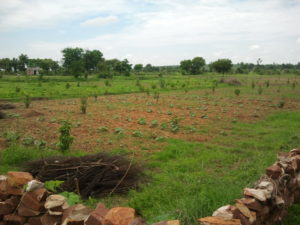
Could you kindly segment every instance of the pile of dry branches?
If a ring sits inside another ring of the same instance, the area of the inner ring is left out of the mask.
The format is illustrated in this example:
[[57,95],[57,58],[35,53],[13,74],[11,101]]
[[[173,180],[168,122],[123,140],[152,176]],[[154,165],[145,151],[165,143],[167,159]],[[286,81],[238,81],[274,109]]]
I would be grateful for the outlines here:
[[46,158],[29,162],[24,165],[24,169],[42,182],[56,180],[64,181],[60,188],[60,191],[65,191],[74,192],[80,195],[84,198],[86,198],[90,196],[97,197],[114,193],[123,193],[136,186],[143,170],[141,166],[139,166],[123,157],[124,156],[113,156],[102,153],[93,155],[89,155],[81,157],[56,157]]

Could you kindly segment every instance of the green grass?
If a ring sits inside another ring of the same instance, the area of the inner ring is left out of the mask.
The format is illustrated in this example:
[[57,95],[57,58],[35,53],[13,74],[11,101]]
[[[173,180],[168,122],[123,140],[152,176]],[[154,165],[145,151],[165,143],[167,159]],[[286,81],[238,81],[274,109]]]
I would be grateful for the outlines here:
[[[158,91],[185,90],[185,88],[192,89],[199,89],[211,87],[213,77],[207,76],[167,76],[163,78],[167,84],[164,88],[160,88],[160,78],[156,76],[145,76],[145,78],[139,82],[143,89],[136,85],[136,77],[114,77],[113,79],[109,80],[110,86],[106,86],[105,83],[106,79],[100,79],[95,76],[90,76],[87,80],[83,79],[78,79],[68,76],[45,76],[42,81],[38,81],[38,77],[33,76],[29,77],[23,76],[20,77],[16,76],[9,76],[8,75],[0,79],[0,99],[5,99],[9,100],[20,101],[24,99],[24,95],[27,94],[32,97],[43,97],[51,99],[74,98],[88,96],[111,94],[121,94],[141,92],[148,90],[151,92]],[[156,84],[156,89],[152,89],[153,84]],[[67,84],[69,84],[69,88],[65,88]],[[15,90],[19,88],[19,93]],[[80,86],[76,85],[80,82]],[[186,85],[183,89],[182,85]],[[203,78],[200,81],[199,77]]]
[[151,223],[167,219],[179,219],[183,221],[183,224],[196,224],[196,219],[202,217],[211,215],[214,210],[223,205],[233,203],[233,200],[240,197],[244,187],[252,185],[264,172],[266,167],[272,164],[276,159],[276,153],[280,150],[287,151],[296,146],[300,146],[300,124],[294,121],[300,121],[300,113],[279,113],[269,117],[264,121],[253,124],[245,124],[239,123],[234,125],[232,133],[226,137],[226,141],[223,145],[224,137],[220,136],[208,144],[194,143],[187,142],[180,140],[168,140],[169,144],[160,152],[153,155],[150,159],[150,165],[152,169],[149,175],[152,177],[151,181],[143,186],[140,191],[131,191],[129,198],[129,205],[135,208]]

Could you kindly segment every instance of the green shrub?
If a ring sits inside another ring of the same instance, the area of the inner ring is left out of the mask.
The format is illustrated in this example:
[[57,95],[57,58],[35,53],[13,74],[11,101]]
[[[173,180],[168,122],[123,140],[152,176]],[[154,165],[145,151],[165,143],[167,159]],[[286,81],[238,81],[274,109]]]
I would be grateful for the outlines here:
[[59,138],[59,142],[58,144],[60,151],[65,152],[69,150],[70,146],[72,143],[74,139],[71,135],[70,133],[71,129],[71,123],[67,121],[62,121],[62,125],[59,129],[60,134]]
[[138,124],[142,125],[146,125],[147,124],[145,118],[141,118],[138,120]]
[[68,83],[66,83],[65,88],[68,89],[72,86]]
[[120,128],[116,128],[115,130],[115,134],[123,134],[124,133],[124,129]]
[[241,89],[235,89],[234,92],[236,96],[239,96],[241,91],[239,90]]
[[19,93],[21,89],[18,87],[16,87],[15,90],[16,93]]
[[108,132],[109,131],[108,127],[104,126],[102,126],[97,129],[99,132]]
[[133,137],[137,137],[142,138],[143,137],[143,133],[142,132],[137,130],[138,131],[134,131],[132,134]]
[[151,123],[151,127],[154,128],[152,127],[157,127],[158,125],[158,121],[157,120],[153,120]]

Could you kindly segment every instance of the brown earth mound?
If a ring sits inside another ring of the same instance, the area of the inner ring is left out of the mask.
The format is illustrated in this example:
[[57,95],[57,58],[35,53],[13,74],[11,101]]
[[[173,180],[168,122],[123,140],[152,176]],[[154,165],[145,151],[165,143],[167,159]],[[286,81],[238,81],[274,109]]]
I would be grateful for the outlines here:
[[65,191],[74,192],[81,195],[84,199],[90,196],[97,197],[114,193],[123,193],[132,188],[136,187],[142,173],[143,169],[125,158],[121,156],[113,156],[102,153],[80,157],[55,157],[33,161],[26,163],[24,167],[25,171],[30,172],[35,177],[43,182],[47,181],[56,180],[64,181],[60,188],[60,191]]
[[239,80],[235,79],[227,79],[221,78],[219,82],[221,83],[225,83],[233,86],[241,86],[242,84]]
[[28,117],[42,116],[45,114],[35,111],[36,110],[32,110],[28,112],[23,116]]

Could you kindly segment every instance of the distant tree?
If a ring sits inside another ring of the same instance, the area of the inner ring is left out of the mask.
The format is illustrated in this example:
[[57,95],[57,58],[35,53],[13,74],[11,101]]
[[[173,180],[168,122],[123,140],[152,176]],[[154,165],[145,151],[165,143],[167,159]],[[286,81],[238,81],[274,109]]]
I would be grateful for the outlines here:
[[147,64],[143,69],[143,71],[148,72],[158,72],[159,70],[159,68],[155,66],[150,65],[152,64]]
[[180,63],[180,67],[182,71],[182,74],[186,75],[187,74],[191,74],[192,66],[192,61],[190,60],[182,60]]
[[134,69],[135,72],[140,73],[142,72],[143,68],[143,64],[136,64],[133,69]]
[[83,57],[84,59],[85,67],[86,71],[94,71],[96,69],[99,62],[104,60],[103,58],[103,54],[98,50],[91,50],[93,51],[88,50],[84,53]]
[[129,76],[132,69],[132,64],[129,64],[129,61],[126,59],[124,59],[124,60],[120,62],[117,66],[116,71],[120,74],[125,76]]
[[11,70],[11,60],[8,58],[2,58],[4,59],[0,59],[0,68],[5,70],[6,72],[10,72]]
[[18,58],[18,63],[19,61],[18,65],[18,69],[21,71],[25,71],[26,69],[27,64],[28,66],[29,59],[27,55],[25,54],[21,54]]
[[202,69],[205,65],[205,60],[201,57],[195,57],[194,59],[193,57],[191,68],[191,74],[200,74],[202,71]]
[[230,72],[230,71],[232,67],[232,61],[229,59],[220,59],[214,62],[210,65],[211,69],[217,72],[217,73],[221,73],[224,74]]
[[[84,64],[83,58],[84,54],[84,50],[81,48],[66,48],[62,50],[63,56],[63,67],[66,69],[67,73],[72,74],[76,77],[80,76],[81,74],[82,68],[85,69]],[[80,69],[80,71],[76,71],[76,69]],[[79,65],[76,65],[77,64]]]

